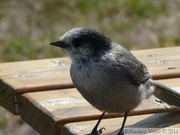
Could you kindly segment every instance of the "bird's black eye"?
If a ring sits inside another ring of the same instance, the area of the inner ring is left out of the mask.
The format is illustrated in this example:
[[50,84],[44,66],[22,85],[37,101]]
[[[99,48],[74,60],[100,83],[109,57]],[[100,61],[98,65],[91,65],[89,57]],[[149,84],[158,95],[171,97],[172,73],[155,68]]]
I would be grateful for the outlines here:
[[92,39],[88,36],[87,35],[85,36],[81,36],[73,40],[73,43],[74,47],[78,48],[78,47],[83,45],[86,44],[91,44],[92,43]]
[[77,38],[73,40],[73,43],[74,47],[79,48],[77,47],[81,46],[82,42],[81,39]]

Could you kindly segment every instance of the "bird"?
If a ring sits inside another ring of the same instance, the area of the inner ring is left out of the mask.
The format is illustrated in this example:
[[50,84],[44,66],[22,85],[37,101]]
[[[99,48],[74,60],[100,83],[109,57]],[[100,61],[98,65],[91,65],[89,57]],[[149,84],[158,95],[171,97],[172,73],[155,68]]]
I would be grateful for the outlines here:
[[130,112],[134,110],[143,100],[148,98],[153,95],[154,95],[161,100],[172,106],[180,107],[180,94],[172,89],[158,82],[154,81],[148,71],[147,67],[141,62],[130,52],[126,48],[119,44],[113,41],[107,36],[103,33],[93,28],[85,27],[78,27],[70,30],[65,33],[56,41],[49,44],[59,47],[64,49],[67,53],[72,61],[70,71],[71,78],[74,85],[83,97],[93,106],[103,112],[99,119],[92,132],[86,135],[97,135],[102,133],[103,128],[98,130],[98,127],[105,113],[120,113],[124,114],[124,118],[121,126],[119,131],[117,135],[124,135],[124,128],[129,111]]

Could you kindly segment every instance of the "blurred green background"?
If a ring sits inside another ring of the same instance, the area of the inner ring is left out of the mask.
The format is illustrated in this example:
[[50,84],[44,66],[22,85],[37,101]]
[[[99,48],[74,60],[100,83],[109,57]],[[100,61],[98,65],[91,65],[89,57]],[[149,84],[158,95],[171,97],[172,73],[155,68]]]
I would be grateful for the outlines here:
[[114,41],[122,44],[129,49],[136,49],[151,48],[169,46],[180,45],[180,4],[180,0],[37,0],[0,0],[0,62],[15,61],[34,59],[38,59],[63,56],[65,54],[60,50],[49,45],[49,42],[56,40],[65,32],[75,27],[92,27],[101,31],[110,37]]
[[[75,27],[91,27],[99,30],[109,36],[112,40],[125,46],[130,50],[139,49],[172,46],[176,46],[180,45],[180,0],[37,0],[0,0],[0,62],[6,62],[27,60],[48,58],[65,56],[63,51],[49,45],[49,42],[56,40],[65,32]],[[4,109],[0,108],[0,135],[21,135],[28,134],[28,132],[32,135],[33,134],[21,120],[9,114]],[[27,128],[28,131],[23,132],[19,133],[13,128]]]

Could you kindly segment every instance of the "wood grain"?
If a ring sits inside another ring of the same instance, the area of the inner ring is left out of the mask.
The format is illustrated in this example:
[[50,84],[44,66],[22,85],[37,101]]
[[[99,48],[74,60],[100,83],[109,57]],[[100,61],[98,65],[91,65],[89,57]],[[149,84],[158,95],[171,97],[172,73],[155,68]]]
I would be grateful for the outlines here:
[[39,60],[29,61],[16,62],[8,63],[1,63],[0,66],[0,105],[2,106],[11,112],[17,115],[19,111],[15,100],[17,94],[31,91],[35,91],[48,90],[60,88],[68,88],[73,87],[69,73],[70,63],[69,59],[67,58],[58,58],[54,59]]
[[[0,80],[7,85],[11,86],[16,92],[22,93],[32,91],[47,90],[56,88],[73,87],[71,79],[69,74],[70,62],[68,58],[56,58],[58,59],[53,59],[39,60],[19,62],[5,63],[1,63],[0,66]],[[133,54],[148,67],[150,74],[156,79],[174,78],[180,76],[180,47],[170,47],[172,48],[151,49],[136,51],[132,51]]]
[[4,84],[8,85],[12,87],[16,93],[22,93],[30,91],[35,91],[53,89],[58,88],[73,87],[70,76],[69,71],[70,65],[70,61],[69,59],[65,57],[66,58],[49,59],[43,60],[39,60],[20,62],[4,63],[0,64],[0,78],[4,83]]
[[[18,92],[20,94],[28,92],[37,91],[52,90],[57,89],[72,88],[73,86],[70,76],[69,72],[70,64],[70,60],[67,58],[56,58],[52,59],[38,60],[28,61],[16,62],[4,63],[0,63],[0,105],[2,106],[14,114],[18,114],[18,110],[16,105],[15,96]],[[150,73],[154,79],[158,79],[175,78],[180,76],[180,47],[172,47],[170,48],[152,49],[132,51],[133,54],[148,67]]]
[[[98,119],[101,114],[101,112],[94,108],[84,99],[82,97],[76,89],[72,88],[70,89],[65,89],[49,91],[26,93],[19,97],[19,104],[21,109],[22,107],[22,110],[20,110],[22,119],[25,121],[40,133],[44,135],[52,134],[60,135],[62,126],[67,123],[92,120]],[[151,98],[143,101],[143,103],[133,112],[129,114],[132,115],[137,115],[157,113],[163,112],[174,111],[180,111],[180,108],[171,108],[166,104],[157,102],[155,97],[152,96]],[[166,82],[165,83],[169,86],[176,87],[176,91],[180,91],[180,78],[176,78],[174,79],[158,80],[162,83]],[[122,117],[122,115],[118,114],[107,114],[104,118],[109,118]],[[48,132],[45,130],[47,127],[48,124],[51,128]],[[176,80],[176,84],[172,83]],[[27,110],[32,110],[30,111]]]
[[145,64],[148,68],[149,72],[153,77],[153,78],[157,80],[158,79],[172,78],[179,77],[180,75],[180,47],[166,47],[168,48],[156,49],[149,49],[142,51],[144,50],[140,50],[132,51],[132,52],[137,58],[139,60]]
[[[15,114],[20,114],[23,119],[40,133],[44,135],[49,135],[60,134],[62,126],[67,123],[88,120],[93,120],[99,118],[100,112],[88,104],[79,94],[73,87],[69,72],[70,66],[70,60],[67,58],[54,58],[52,59],[39,60],[16,62],[4,63],[0,63],[0,105]],[[153,49],[133,51],[131,52],[148,67],[149,71],[153,78],[163,83],[168,86],[173,87],[179,87],[180,81],[180,47],[173,47],[169,48]],[[174,111],[174,109],[164,109],[164,106],[157,107],[157,104],[148,101],[146,105],[139,108],[134,112],[130,115],[144,114],[148,113],[168,111]],[[118,117],[121,115],[113,114],[108,114],[105,118],[114,117]],[[151,109],[146,108],[149,106]],[[45,129],[49,129],[48,131]]]
[[[129,134],[135,135],[130,131],[135,128],[137,132],[138,130],[142,131],[146,131],[148,132],[141,135],[148,135],[153,134],[157,135],[158,130],[159,132],[163,130],[166,131],[170,130],[179,129],[180,127],[180,117],[179,112],[174,112],[168,113],[167,112],[163,113],[151,114],[146,115],[142,115],[132,116],[128,117],[125,128]],[[71,123],[67,124],[61,128],[62,135],[83,135],[89,133],[90,133],[97,121],[98,120],[94,121],[90,121]],[[111,119],[104,119],[100,124],[99,129],[103,127],[107,130],[103,130],[103,135],[117,135],[118,132],[120,127],[123,120],[123,118],[115,118]],[[149,131],[153,128],[153,132]],[[178,133],[174,134],[177,135],[178,135]],[[146,130],[144,129],[145,127],[146,129]]]

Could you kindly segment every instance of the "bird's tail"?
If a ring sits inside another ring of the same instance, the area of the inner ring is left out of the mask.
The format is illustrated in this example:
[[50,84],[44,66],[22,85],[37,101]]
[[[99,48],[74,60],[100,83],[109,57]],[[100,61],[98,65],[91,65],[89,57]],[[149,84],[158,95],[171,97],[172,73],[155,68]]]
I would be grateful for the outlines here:
[[156,97],[170,105],[177,106],[175,107],[180,107],[180,93],[175,91],[175,90],[172,89],[162,84],[155,81],[151,80],[152,85],[155,86],[155,90],[154,94]]

